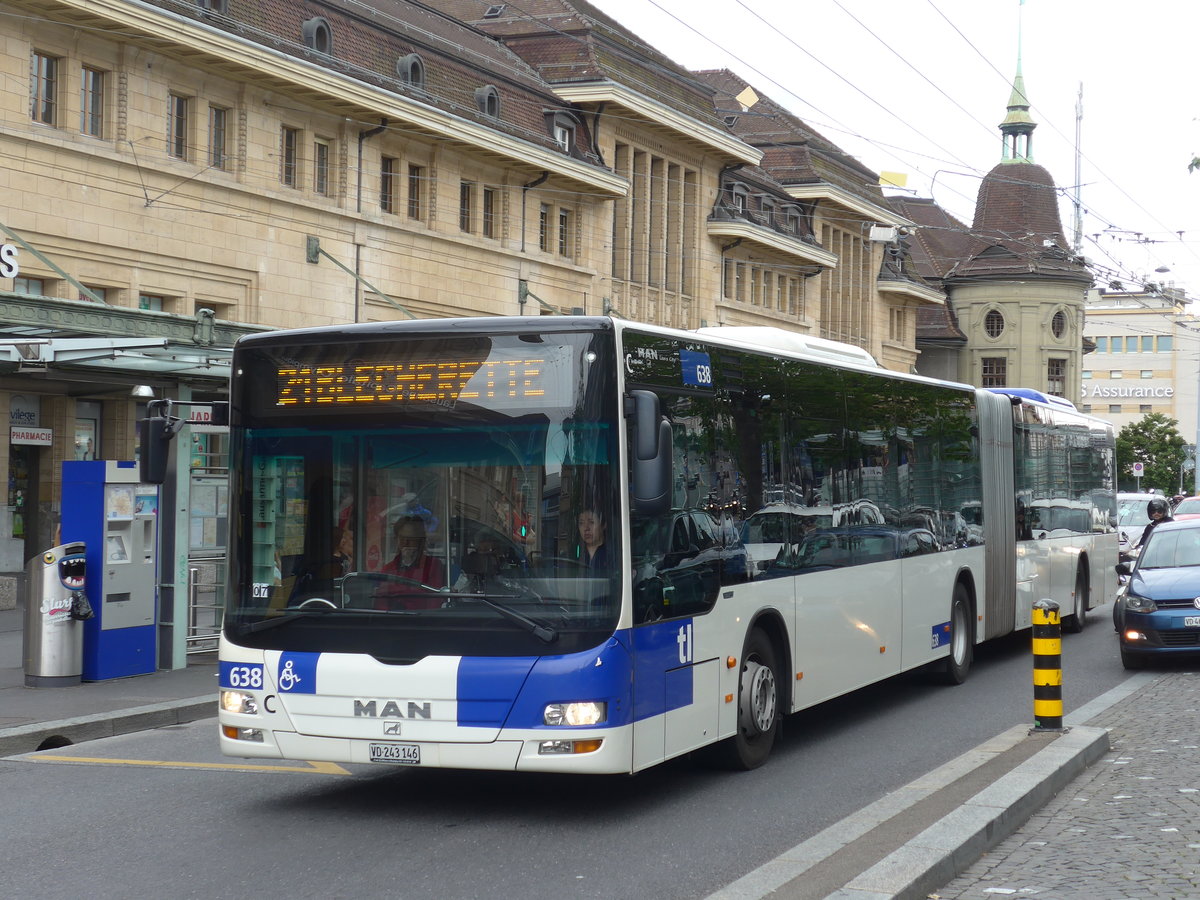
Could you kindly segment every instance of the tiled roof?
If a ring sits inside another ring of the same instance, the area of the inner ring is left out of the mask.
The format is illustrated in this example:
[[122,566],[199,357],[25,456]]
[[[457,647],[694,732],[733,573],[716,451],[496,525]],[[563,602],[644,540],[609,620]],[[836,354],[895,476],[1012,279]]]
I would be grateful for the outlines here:
[[[764,152],[763,166],[781,183],[787,185],[827,183],[879,206],[887,206],[878,183],[878,174],[865,166],[789,111],[728,69],[699,71],[693,74],[715,88],[719,114],[739,138]],[[735,98],[748,88],[752,89],[759,100],[744,112]]]
[[987,243],[972,235],[967,226],[952,216],[934,201],[926,198],[888,197],[888,205],[901,216],[915,223],[918,227],[911,239],[911,255],[918,273],[927,281],[940,282],[962,260],[972,257],[987,247]]
[[[204,21],[209,25],[261,45],[415,100],[549,149],[557,149],[543,112],[547,107],[564,108],[551,89],[529,65],[497,41],[434,8],[413,0],[325,0],[320,4],[273,2],[230,2],[226,14],[214,15],[185,0],[146,0],[153,5]],[[325,19],[330,27],[333,52],[327,55],[304,46],[302,24],[316,15]],[[410,86],[397,76],[398,59],[416,53],[425,65],[426,83],[423,90]],[[480,109],[476,91],[490,84],[496,88],[500,99],[500,117],[487,117]]]
[[1082,261],[1071,250],[1064,236],[1058,211],[1057,192],[1051,175],[1044,167],[1030,163],[1000,163],[985,176],[979,189],[972,232],[988,243],[986,248],[961,262],[952,273],[956,277],[987,276],[1051,276],[1091,283],[1091,276]]
[[[713,107],[711,89],[637,35],[584,0],[523,0],[515,4],[492,4],[479,0],[439,0],[438,8],[500,39],[553,85],[611,80],[713,127],[722,127]],[[492,5],[504,7],[499,16],[483,19],[484,12]]]

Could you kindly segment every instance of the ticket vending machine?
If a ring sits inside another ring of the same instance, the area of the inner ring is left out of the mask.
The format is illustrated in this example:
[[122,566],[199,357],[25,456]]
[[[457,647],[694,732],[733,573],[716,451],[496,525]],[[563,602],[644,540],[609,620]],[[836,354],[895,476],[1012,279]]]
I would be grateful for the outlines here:
[[62,541],[83,541],[86,545],[86,594],[96,616],[84,623],[82,681],[100,681],[154,672],[157,667],[157,566],[158,486],[141,483],[136,461],[89,460],[63,462]]

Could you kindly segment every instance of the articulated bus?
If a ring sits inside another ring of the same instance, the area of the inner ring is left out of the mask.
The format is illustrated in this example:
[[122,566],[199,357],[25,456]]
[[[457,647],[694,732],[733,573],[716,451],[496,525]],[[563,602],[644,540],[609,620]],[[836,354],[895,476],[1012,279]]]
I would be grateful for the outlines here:
[[352,325],[248,336],[235,347],[231,391],[230,589],[220,644],[220,745],[231,756],[540,772],[632,773],[701,748],[739,769],[766,761],[783,716],[918,667],[954,684],[966,678],[977,643],[1030,627],[1032,604],[1046,597],[1059,603],[1067,630],[1082,628],[1089,608],[1115,592],[1114,440],[1111,426],[1031,391],[1001,393],[886,371],[859,349],[770,329],[725,328],[676,331],[601,316],[432,320]]

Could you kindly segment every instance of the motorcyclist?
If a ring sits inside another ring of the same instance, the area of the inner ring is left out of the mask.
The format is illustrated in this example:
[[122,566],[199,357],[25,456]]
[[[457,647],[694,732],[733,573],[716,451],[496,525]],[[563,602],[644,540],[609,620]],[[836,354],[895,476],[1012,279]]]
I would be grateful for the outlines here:
[[1155,497],[1147,503],[1147,514],[1149,521],[1134,549],[1139,549],[1144,546],[1154,528],[1160,523],[1173,521],[1170,505],[1164,497]]

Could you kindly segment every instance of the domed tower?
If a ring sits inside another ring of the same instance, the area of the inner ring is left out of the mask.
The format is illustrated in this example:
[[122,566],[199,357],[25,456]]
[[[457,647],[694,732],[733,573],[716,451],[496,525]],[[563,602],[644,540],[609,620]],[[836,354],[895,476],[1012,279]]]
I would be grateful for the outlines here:
[[1049,171],[1032,161],[1032,134],[1037,125],[1030,115],[1019,56],[1005,120],[999,125],[1003,143],[1002,160],[981,180],[971,232],[976,244],[971,253],[962,257],[949,269],[943,284],[951,298],[959,327],[968,339],[959,357],[959,378],[984,387],[1028,387],[1076,401],[1080,397],[1084,299],[1093,279],[1081,259],[1072,252],[1063,232],[1058,207],[1058,193]]

